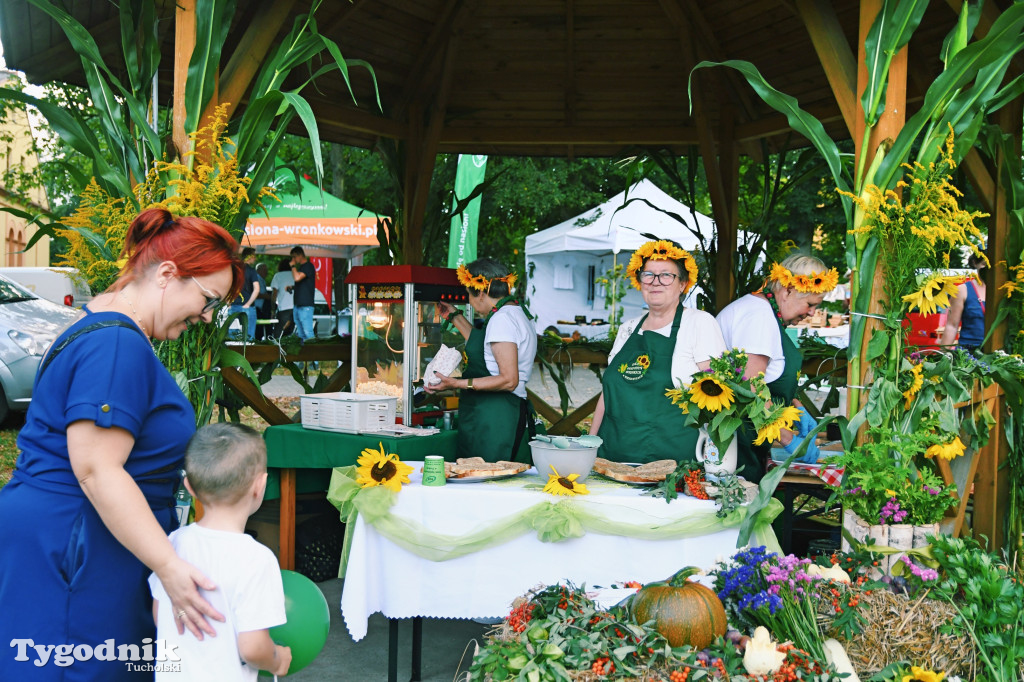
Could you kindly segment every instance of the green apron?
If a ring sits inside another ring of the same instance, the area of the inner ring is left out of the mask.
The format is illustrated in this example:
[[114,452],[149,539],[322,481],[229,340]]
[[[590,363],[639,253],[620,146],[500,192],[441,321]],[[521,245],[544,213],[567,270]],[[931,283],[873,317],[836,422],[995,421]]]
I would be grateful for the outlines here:
[[[785,365],[782,374],[767,385],[775,404],[790,405],[796,393],[799,372],[802,366],[803,356],[802,352],[786,331],[782,321],[777,318],[781,340]],[[752,482],[759,482],[765,473],[766,462],[770,455],[771,444],[766,442],[758,446],[752,445],[758,434],[749,419],[744,421],[737,433],[737,474]]]
[[676,387],[671,373],[673,356],[683,310],[681,304],[677,309],[669,338],[652,331],[641,334],[644,317],[616,355],[612,365],[604,372],[602,379],[605,411],[598,434],[604,440],[598,455],[611,461],[645,463],[661,459],[687,460],[694,461],[699,429],[685,426],[686,415],[665,396],[666,389]]
[[[462,389],[459,396],[457,457],[480,457],[489,462],[504,460],[531,462],[528,433],[532,424],[528,401],[509,391],[483,391]],[[473,328],[467,340],[465,348],[467,363],[463,378],[478,378],[492,376],[486,367],[485,358],[485,343],[486,325],[492,315],[501,307],[513,299],[509,298],[500,300],[484,321],[483,329]]]

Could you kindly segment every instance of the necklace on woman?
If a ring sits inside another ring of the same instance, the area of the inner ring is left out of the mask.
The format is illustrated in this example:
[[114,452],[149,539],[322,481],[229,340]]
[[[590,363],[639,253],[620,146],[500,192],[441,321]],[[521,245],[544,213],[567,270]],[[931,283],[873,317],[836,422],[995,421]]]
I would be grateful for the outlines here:
[[775,294],[770,291],[763,291],[762,293],[770,304],[775,315],[781,324],[784,322]]
[[152,347],[153,346],[152,341],[146,328],[143,324],[131,300],[128,298],[123,289],[119,291],[120,296],[124,299],[129,306],[132,312],[135,321]]

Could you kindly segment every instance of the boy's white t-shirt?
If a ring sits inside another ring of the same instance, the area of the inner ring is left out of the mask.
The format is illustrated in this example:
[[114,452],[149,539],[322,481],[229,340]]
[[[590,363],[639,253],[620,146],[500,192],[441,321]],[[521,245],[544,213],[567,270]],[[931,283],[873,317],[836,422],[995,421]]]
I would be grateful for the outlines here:
[[294,277],[291,271],[282,271],[275,274],[270,284],[270,288],[276,290],[277,294],[277,299],[276,299],[278,310],[288,310],[293,308],[293,292],[287,290],[287,286],[294,286]]
[[177,631],[176,616],[162,584],[154,573],[149,576],[149,586],[154,599],[158,602],[157,639],[164,639],[180,659],[180,671],[174,671],[169,664],[178,662],[166,661],[167,669],[156,671],[156,681],[180,682],[184,680],[198,682],[257,681],[258,670],[244,663],[238,652],[237,633],[271,628],[286,622],[283,586],[278,562],[271,550],[246,534],[205,528],[192,523],[171,533],[170,539],[178,556],[192,564],[218,587],[212,591],[199,590],[215,609],[226,617],[226,622],[208,621],[217,633],[216,637],[205,636],[201,642],[187,630],[180,636]]
[[780,377],[786,367],[779,324],[768,301],[752,294],[748,294],[731,303],[720,312],[717,318],[727,346],[733,349],[742,349],[748,354],[755,354],[769,357],[770,361],[765,371],[765,381],[769,383]]
[[499,375],[499,369],[490,344],[501,342],[511,342],[516,344],[518,353],[518,364],[519,382],[513,393],[522,398],[526,398],[526,384],[531,376],[537,348],[537,338],[535,329],[520,306],[505,305],[492,315],[485,328],[485,342],[484,347],[485,365],[490,375]]
[[[693,376],[698,370],[697,364],[721,355],[726,349],[722,333],[714,317],[708,313],[694,308],[684,307],[672,360],[671,374],[676,384],[690,385]],[[640,316],[624,322],[619,329],[608,359],[609,367],[613,366],[613,359],[640,323],[644,316]],[[642,330],[638,333],[656,333],[666,337],[671,336],[672,322],[662,328],[649,330]]]

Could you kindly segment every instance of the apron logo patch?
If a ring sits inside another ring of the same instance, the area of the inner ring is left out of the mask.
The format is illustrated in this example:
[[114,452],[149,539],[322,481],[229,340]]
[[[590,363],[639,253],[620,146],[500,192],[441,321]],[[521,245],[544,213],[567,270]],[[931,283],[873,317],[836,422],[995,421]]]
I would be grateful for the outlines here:
[[643,378],[651,363],[650,357],[646,354],[641,354],[633,362],[628,364],[624,363],[619,366],[619,371],[625,380],[630,381],[638,381]]

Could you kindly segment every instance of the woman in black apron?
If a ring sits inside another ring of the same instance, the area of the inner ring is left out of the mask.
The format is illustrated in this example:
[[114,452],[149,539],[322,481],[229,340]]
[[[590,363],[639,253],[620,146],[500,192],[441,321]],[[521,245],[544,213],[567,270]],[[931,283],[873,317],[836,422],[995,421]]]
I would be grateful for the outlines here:
[[438,302],[438,310],[467,339],[465,349],[467,364],[460,379],[437,374],[441,383],[424,386],[430,392],[460,388],[457,454],[459,458],[478,456],[492,462],[501,460],[530,461],[528,441],[534,426],[524,387],[531,374],[537,346],[536,331],[511,292],[517,276],[495,260],[484,258],[458,268],[460,283],[467,287],[470,304],[484,323],[475,328],[458,309],[445,302]]
[[[746,377],[764,372],[774,403],[791,405],[797,389],[797,379],[802,363],[802,354],[796,343],[786,331],[786,327],[814,313],[828,291],[835,287],[838,275],[815,257],[796,254],[773,266],[770,279],[760,291],[742,297],[725,308],[717,317],[728,347],[744,349],[748,357]],[[764,475],[771,444],[752,445],[758,434],[748,420],[737,433],[738,453],[738,474],[751,481],[759,481]],[[782,445],[788,445],[794,437],[794,431],[782,430]]]
[[659,241],[645,244],[632,255],[627,273],[639,289],[650,312],[622,325],[602,380],[603,392],[596,408],[590,432],[604,439],[598,455],[611,461],[644,463],[661,459],[694,460],[699,429],[685,425],[686,415],[666,397],[665,391],[681,382],[689,384],[695,371],[709,368],[709,359],[726,351],[718,325],[710,314],[682,306],[681,299],[696,280],[697,268],[692,256],[673,242]]

